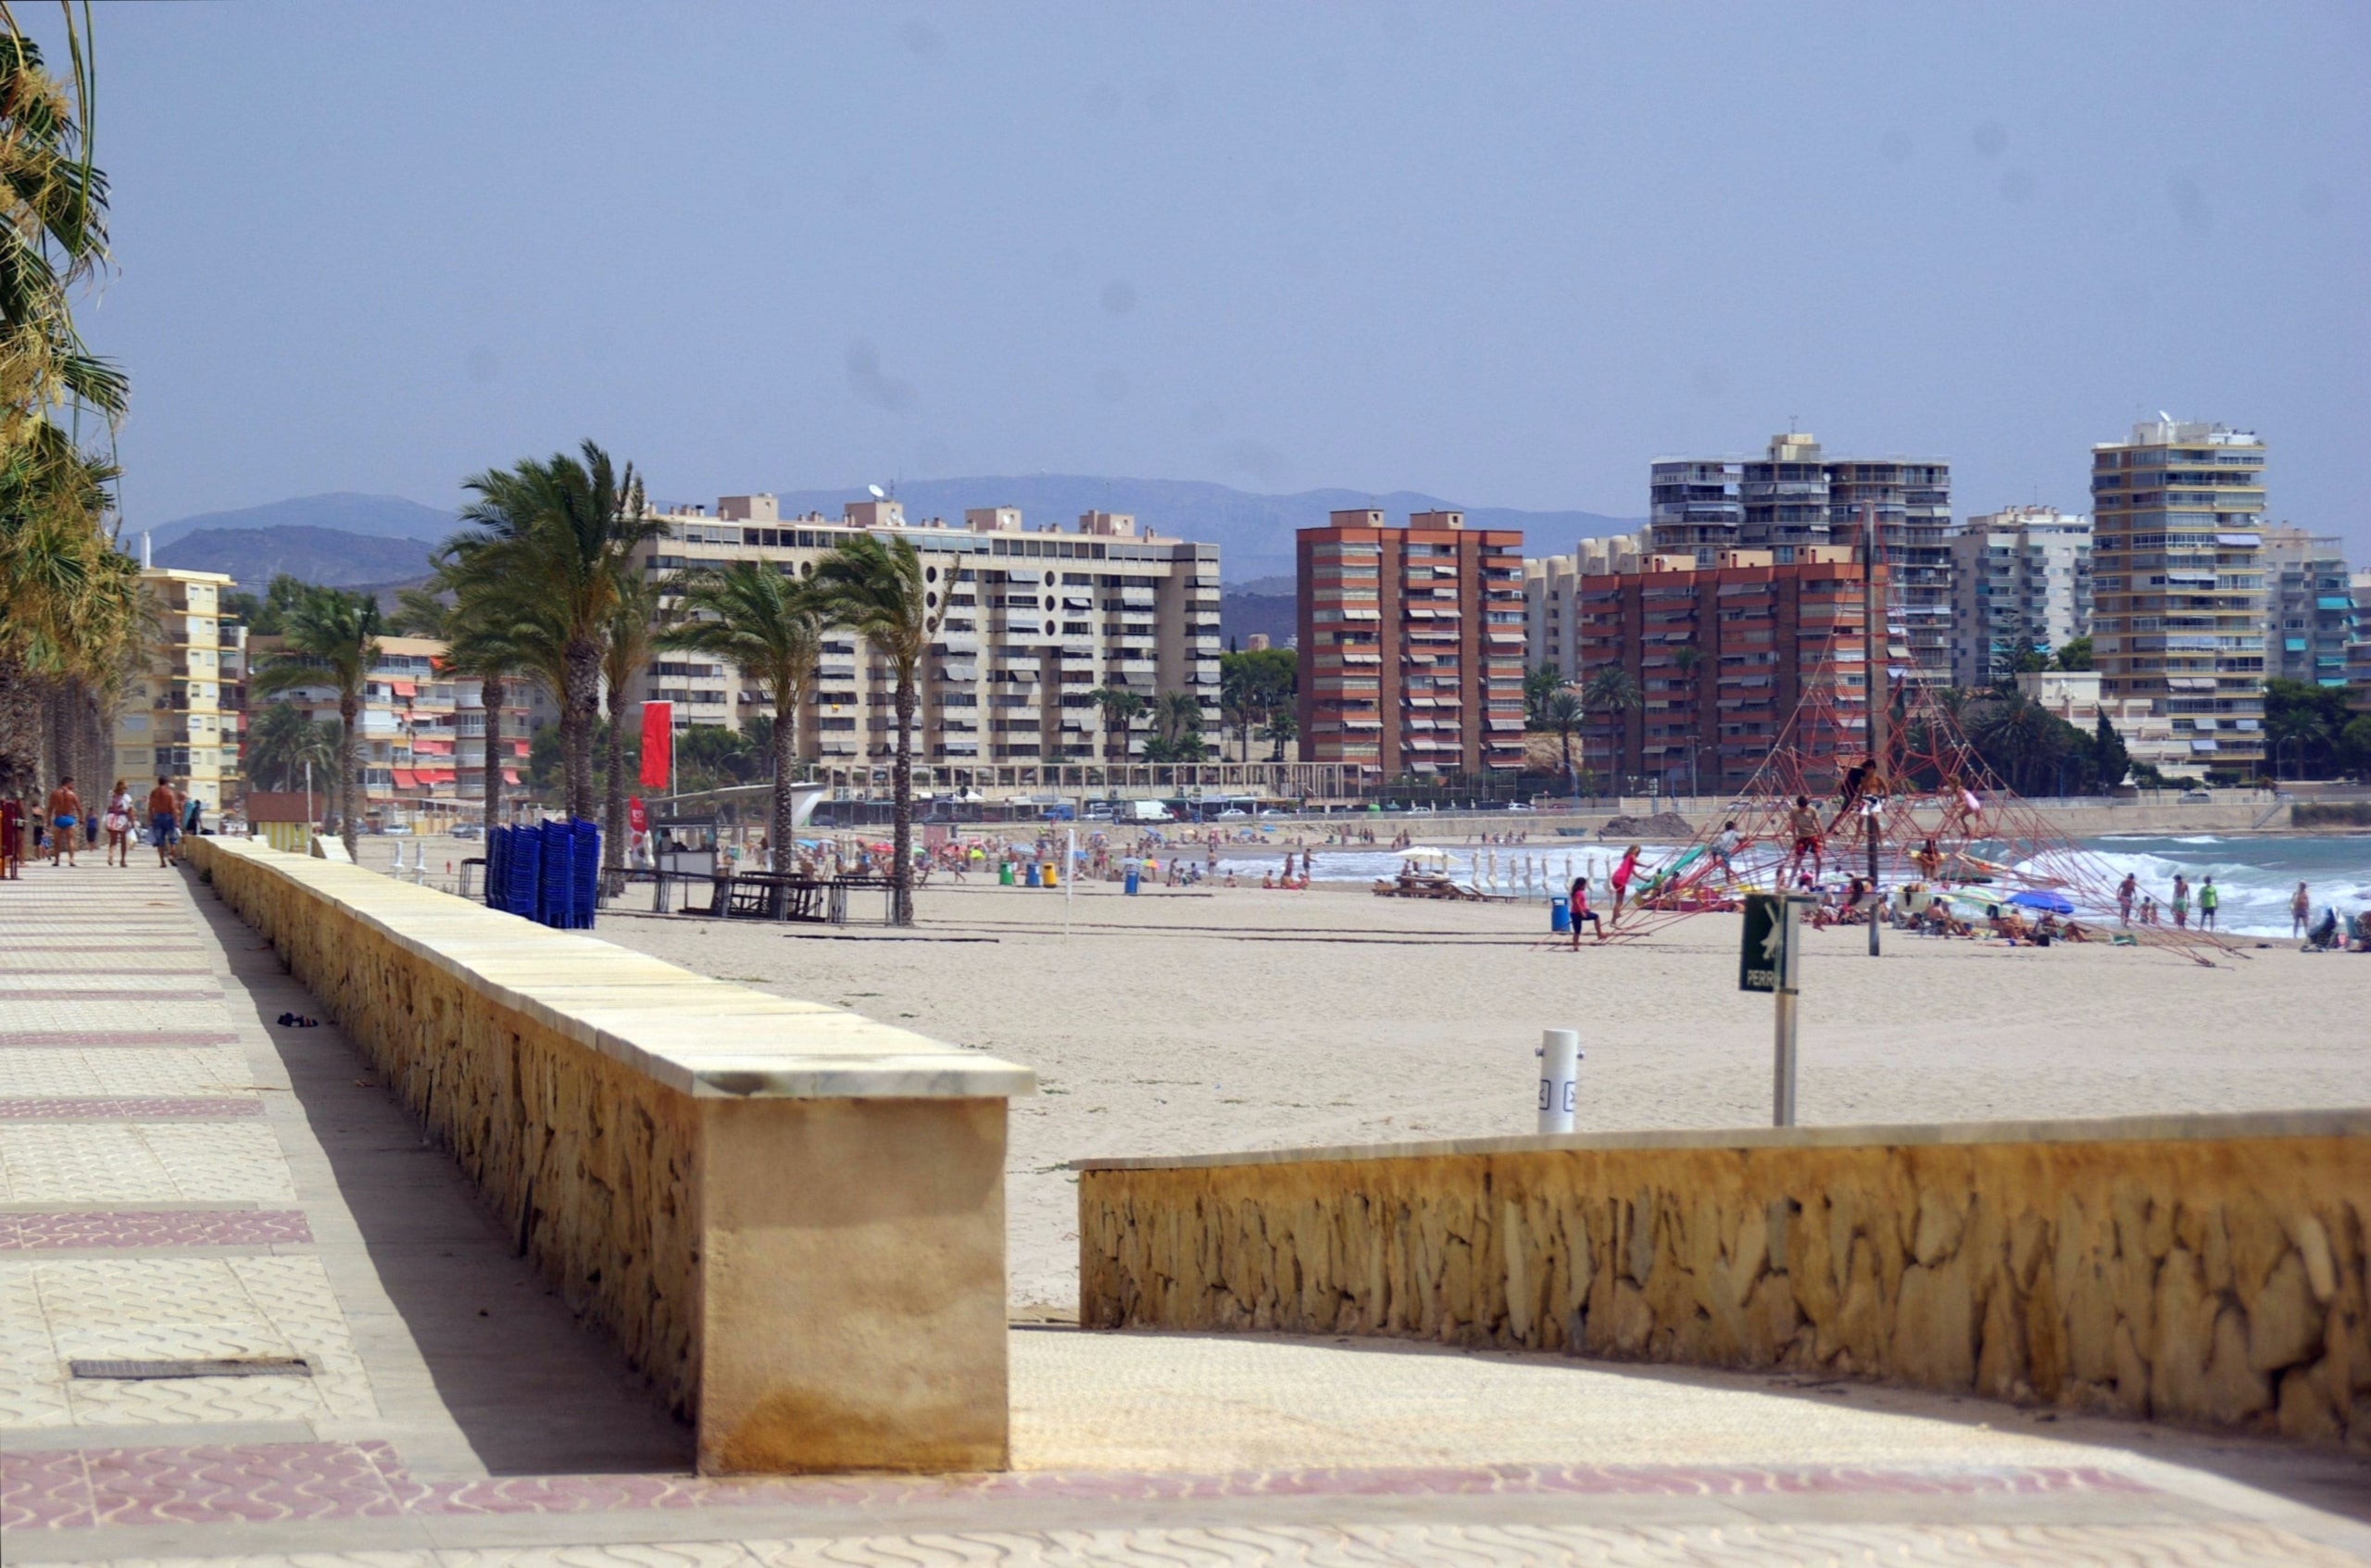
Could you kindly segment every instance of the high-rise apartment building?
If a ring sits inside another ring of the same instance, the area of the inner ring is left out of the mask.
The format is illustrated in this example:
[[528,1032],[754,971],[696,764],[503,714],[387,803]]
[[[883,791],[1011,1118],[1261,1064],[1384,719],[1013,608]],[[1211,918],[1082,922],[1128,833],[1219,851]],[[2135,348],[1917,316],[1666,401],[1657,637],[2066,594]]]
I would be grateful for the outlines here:
[[2340,540],[2288,526],[2267,528],[2263,534],[2265,674],[2318,685],[2339,687],[2347,684],[2348,647],[2355,636],[2357,608]]
[[1405,527],[1388,526],[1381,510],[1334,511],[1328,525],[1298,532],[1298,638],[1302,659],[1298,716],[1304,760],[1354,763],[1385,779],[1520,769],[1524,756],[1524,571],[1520,531],[1468,530],[1460,512],[1413,513]]
[[1940,458],[1831,458],[1810,433],[1774,435],[1761,458],[1694,458],[1656,459],[1651,465],[1649,554],[1690,553],[1700,569],[1714,566],[1724,552],[1741,548],[1771,551],[1774,564],[1789,564],[1803,546],[1859,546],[1864,508],[1874,509],[1889,570],[1890,618],[1909,656],[1909,681],[1939,685],[1951,680],[1951,465]]
[[[216,813],[236,794],[239,767],[239,714],[224,705],[224,640],[220,597],[235,585],[227,574],[149,566],[139,573],[142,594],[151,618],[144,661],[124,688],[114,728],[114,771],[132,784],[136,797],[159,775],[184,782],[187,794]],[[85,799],[101,798],[107,781],[82,781]],[[238,644],[235,634],[230,643],[234,660]]]
[[[1581,643],[1574,678],[1586,682],[1609,666],[1628,671],[1641,698],[1634,709],[1591,716],[1584,745],[1590,767],[1615,788],[1727,793],[1747,786],[1781,739],[1805,758],[1838,758],[1864,744],[1868,667],[1863,632],[1863,568],[1850,546],[1797,545],[1784,564],[1769,550],[1726,550],[1706,568],[1687,553],[1644,557],[1637,569],[1580,578]],[[1907,655],[1897,645],[1888,654],[1898,670]]]
[[2048,654],[2089,633],[2092,608],[2092,525],[2088,516],[2064,514],[2051,507],[2028,505],[1970,519],[1949,536],[1954,611],[1950,642],[1953,685],[1975,688],[2010,674],[2023,654]]
[[2355,608],[2356,632],[2349,646],[2347,667],[2350,708],[2358,712],[2371,713],[2371,571],[2356,571],[2352,578],[2352,597]]
[[1524,559],[1526,666],[1533,669],[1552,666],[1569,680],[1579,671],[1579,587],[1583,578],[1639,571],[1644,548],[1643,533],[1579,540],[1573,554]]
[[2194,765],[2219,772],[2252,773],[2264,758],[2264,594],[2260,530],[2264,503],[2265,449],[2257,436],[2215,424],[2161,420],[2136,424],[2127,442],[2097,444],[2091,452],[2094,530],[2094,647],[2103,699],[2146,696],[2189,747]]
[[[1207,723],[1215,726],[1220,658],[1218,547],[1157,536],[1125,514],[1086,513],[1073,531],[1027,527],[1018,508],[969,509],[962,523],[908,522],[896,500],[849,502],[841,519],[780,517],[776,497],[761,493],[664,513],[665,536],[643,547],[636,560],[651,575],[753,559],[804,577],[839,543],[860,532],[908,540],[921,555],[930,601],[947,612],[924,663],[911,749],[917,761],[938,766],[1030,769],[1053,762],[1128,757],[1129,736],[1104,734],[1101,711],[1088,694],[1100,687],[1131,689],[1147,698],[1180,691],[1199,697]],[[799,756],[830,766],[855,766],[888,757],[895,745],[894,672],[853,633],[831,633],[797,726]],[[769,693],[728,665],[671,652],[656,659],[629,697],[673,701],[676,725],[708,724],[734,729],[772,709]]]

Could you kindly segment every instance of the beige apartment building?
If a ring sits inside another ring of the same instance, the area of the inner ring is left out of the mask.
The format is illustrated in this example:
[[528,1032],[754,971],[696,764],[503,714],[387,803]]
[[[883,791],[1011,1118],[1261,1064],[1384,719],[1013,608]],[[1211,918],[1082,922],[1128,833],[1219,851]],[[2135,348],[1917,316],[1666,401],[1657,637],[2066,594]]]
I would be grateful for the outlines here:
[[[1207,729],[1216,728],[1220,644],[1218,547],[1157,535],[1125,514],[1088,512],[1072,529],[1029,525],[1015,507],[971,508],[959,525],[934,519],[910,523],[897,500],[852,501],[836,521],[818,515],[782,519],[774,495],[758,493],[662,512],[666,534],[639,552],[641,569],[654,576],[752,559],[806,577],[835,545],[859,532],[908,540],[921,554],[931,600],[947,608],[940,635],[926,659],[911,746],[916,762],[973,774],[984,782],[1030,783],[1048,765],[1128,758],[1147,729],[1106,736],[1093,690],[1125,687],[1148,698],[1184,691],[1198,698]],[[858,636],[839,630],[828,638],[797,732],[799,756],[830,771],[884,760],[894,749],[894,673]],[[735,730],[772,709],[766,691],[728,665],[672,652],[657,658],[629,693],[630,700],[670,700],[678,728],[705,723]]]
[[221,621],[221,596],[235,585],[227,574],[149,566],[139,573],[142,590],[153,618],[144,663],[124,689],[114,729],[115,772],[132,784],[136,797],[160,774],[185,781],[187,793],[215,814],[236,791],[239,768],[239,716],[234,704],[225,703],[226,683],[234,692],[241,676],[237,662],[244,634],[234,626],[227,641]]
[[2265,501],[2265,447],[2258,436],[2216,424],[2163,420],[2137,423],[2129,440],[2092,447],[2094,648],[2103,700],[2147,698],[2153,715],[2168,719],[2192,769],[2252,775],[2264,759],[2265,597],[2261,528]]
[[1552,664],[1567,681],[1576,680],[1581,667],[1582,626],[1580,606],[1582,578],[1632,573],[1642,570],[1646,540],[1644,533],[1579,539],[1573,554],[1526,558],[1524,562],[1525,654],[1527,671]]

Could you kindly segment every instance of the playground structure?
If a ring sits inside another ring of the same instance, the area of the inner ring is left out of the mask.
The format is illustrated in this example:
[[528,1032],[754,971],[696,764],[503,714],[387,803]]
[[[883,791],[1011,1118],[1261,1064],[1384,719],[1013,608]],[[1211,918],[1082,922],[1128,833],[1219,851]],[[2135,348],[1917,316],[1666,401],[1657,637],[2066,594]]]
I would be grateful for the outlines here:
[[[1962,727],[1955,693],[1893,683],[1876,753],[1867,750],[1863,716],[1834,707],[1835,682],[1814,682],[1753,779],[1719,821],[1706,820],[1694,841],[1634,891],[1620,933],[1636,937],[1699,913],[1737,909],[1745,893],[1825,890],[1857,877],[1869,883],[1864,908],[1838,911],[1854,920],[1869,918],[1879,895],[1891,891],[1899,908],[1942,929],[1983,929],[1997,920],[2039,926],[2045,917],[2061,936],[2166,947],[2206,965],[2241,949],[2214,932],[2173,923],[2171,911],[2143,924],[2137,897],[2128,924],[2119,900],[2120,874],[2063,834],[1995,775]],[[1725,829],[1737,836],[1725,852]]]

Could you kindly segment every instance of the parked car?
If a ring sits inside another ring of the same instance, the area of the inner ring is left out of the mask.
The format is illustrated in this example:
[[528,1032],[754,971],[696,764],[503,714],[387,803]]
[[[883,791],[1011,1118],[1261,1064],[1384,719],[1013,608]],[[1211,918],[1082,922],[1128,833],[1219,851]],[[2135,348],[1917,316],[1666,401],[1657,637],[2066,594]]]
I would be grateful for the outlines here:
[[2205,789],[2192,789],[2183,792],[2179,797],[2180,803],[2213,803],[2213,795]]
[[1508,812],[1533,813],[1537,809],[1533,805],[1527,802],[1511,802],[1504,808]]
[[450,829],[449,835],[456,839],[473,840],[483,838],[483,829],[477,824],[460,823]]

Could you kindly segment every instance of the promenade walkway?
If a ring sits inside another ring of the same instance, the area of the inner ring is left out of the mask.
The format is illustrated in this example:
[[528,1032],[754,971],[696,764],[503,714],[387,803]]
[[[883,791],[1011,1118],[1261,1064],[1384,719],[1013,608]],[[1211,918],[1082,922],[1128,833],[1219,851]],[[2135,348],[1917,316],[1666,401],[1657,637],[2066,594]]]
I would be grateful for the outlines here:
[[[107,1561],[369,1564],[372,1568],[838,1562],[1825,1562],[2347,1563],[2371,1561],[2371,1472],[2354,1459],[1839,1384],[1640,1369],[1365,1343],[1081,1334],[1055,1324],[1014,1329],[1015,1472],[995,1476],[704,1481],[686,1474],[691,1440],[604,1340],[579,1328],[329,1024],[308,1030],[272,1022],[317,1006],[207,890],[177,872],[85,865],[0,884],[0,1554],[9,1563]],[[200,1376],[188,1362],[303,1362]]]

